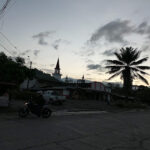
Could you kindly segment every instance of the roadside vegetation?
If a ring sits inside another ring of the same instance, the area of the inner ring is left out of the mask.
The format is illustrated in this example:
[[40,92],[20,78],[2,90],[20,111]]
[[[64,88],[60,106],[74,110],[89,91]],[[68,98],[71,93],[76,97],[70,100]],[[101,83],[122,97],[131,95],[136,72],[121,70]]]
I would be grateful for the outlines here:
[[148,104],[149,106],[150,104],[150,98],[149,100],[150,94],[150,90],[148,87],[140,86],[139,86],[137,90],[133,90],[132,88],[133,86],[133,82],[135,79],[139,79],[145,83],[147,85],[149,85],[148,81],[145,76],[150,74],[144,71],[150,69],[150,66],[140,65],[143,63],[147,61],[149,57],[145,57],[141,59],[139,59],[140,57],[141,51],[138,51],[138,50],[131,47],[125,47],[127,48],[122,48],[121,47],[120,52],[115,52],[114,55],[115,55],[117,59],[115,60],[107,60],[107,64],[106,69],[108,69],[108,74],[111,74],[111,77],[108,79],[110,80],[118,76],[120,76],[120,79],[123,80],[123,88],[119,88],[113,89],[112,93],[114,93],[112,97],[113,97],[114,102],[113,104],[119,107],[124,108],[146,108]]
[[[38,96],[35,92],[27,91],[20,91],[20,89],[19,87],[22,82],[27,79],[31,79],[35,78],[39,80],[50,82],[50,81],[54,81],[59,82],[49,74],[47,74],[37,69],[38,68],[29,69],[26,65],[25,59],[21,57],[13,57],[7,56],[4,52],[0,52],[0,83],[2,83],[2,85],[0,85],[0,96],[1,96],[7,92],[9,92],[9,96],[11,93],[11,98],[17,100],[26,100],[30,98],[31,97],[38,97]],[[10,88],[7,84],[14,84],[16,86],[14,86]],[[3,84],[5,84],[7,85],[3,86]],[[11,89],[10,91],[9,88]]]
[[145,57],[141,59],[139,59],[141,52],[142,51],[138,51],[138,50],[131,47],[127,47],[125,48],[121,48],[119,53],[115,52],[114,55],[115,55],[117,59],[115,60],[107,60],[108,65],[105,67],[110,71],[106,72],[112,75],[109,79],[109,80],[117,76],[120,76],[121,80],[123,80],[123,87],[126,92],[130,92],[132,89],[133,80],[138,79],[142,80],[144,83],[148,85],[149,84],[146,78],[142,77],[145,75],[150,75],[143,70],[149,70],[150,68],[150,66],[141,65],[142,63],[147,61],[148,59],[148,57]]

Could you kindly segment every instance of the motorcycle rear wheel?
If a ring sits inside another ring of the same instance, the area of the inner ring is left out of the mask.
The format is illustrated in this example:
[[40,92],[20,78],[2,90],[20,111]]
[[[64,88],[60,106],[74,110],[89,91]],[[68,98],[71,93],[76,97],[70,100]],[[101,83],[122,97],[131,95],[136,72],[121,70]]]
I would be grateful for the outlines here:
[[21,108],[18,113],[19,117],[25,118],[29,113],[28,109],[24,108]]
[[42,113],[42,117],[45,118],[47,118],[51,116],[52,112],[50,109],[46,108],[44,109],[43,109]]

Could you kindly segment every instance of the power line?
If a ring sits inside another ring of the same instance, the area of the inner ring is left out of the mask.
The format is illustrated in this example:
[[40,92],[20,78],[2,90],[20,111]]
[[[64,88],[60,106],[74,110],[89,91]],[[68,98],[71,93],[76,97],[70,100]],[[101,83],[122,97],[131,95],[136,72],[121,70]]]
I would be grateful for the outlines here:
[[0,31],[1,31],[4,25],[4,19],[3,19],[0,26]]
[[[13,4],[9,6],[8,4],[9,4],[11,0],[7,0],[3,6],[0,10],[0,20],[3,16],[4,18],[5,11],[4,11],[6,8],[9,9],[15,4],[17,0],[14,1],[14,3],[11,3]],[[13,48],[19,52],[20,55],[20,50],[18,50],[16,46],[10,41],[4,33],[0,32],[0,33],[7,41]],[[4,47],[3,46],[3,48],[4,48]]]
[[10,54],[14,56],[14,54],[10,52],[7,48],[0,43],[0,46],[4,49]]
[[18,50],[16,46],[8,39],[4,33],[0,32],[0,33],[7,41],[15,50],[19,51],[19,55],[20,54],[20,50]]
[[[13,4],[12,2],[12,5],[8,5],[7,3],[7,10],[11,9],[15,4],[17,0],[15,0]],[[0,20],[6,15],[6,11],[3,11],[2,15],[1,13],[0,16]],[[10,3],[10,0],[9,1]],[[6,8],[5,7],[5,9],[6,9]]]
[[[13,1],[15,2],[11,4],[13,5],[9,5],[9,3],[13,0],[6,0],[6,1],[0,10],[0,21],[2,18],[2,16],[3,18],[6,13],[5,9],[7,8],[7,10],[11,8],[16,2],[18,0]],[[19,52],[20,55],[20,50],[18,50],[16,46],[10,41],[4,33],[0,32],[0,33],[5,39],[9,44],[10,45],[16,50]],[[11,53],[4,45],[0,44],[0,46],[4,48],[9,54],[14,55],[12,51]]]
[[2,15],[7,7],[11,0],[6,0],[6,1],[0,10],[0,17]]

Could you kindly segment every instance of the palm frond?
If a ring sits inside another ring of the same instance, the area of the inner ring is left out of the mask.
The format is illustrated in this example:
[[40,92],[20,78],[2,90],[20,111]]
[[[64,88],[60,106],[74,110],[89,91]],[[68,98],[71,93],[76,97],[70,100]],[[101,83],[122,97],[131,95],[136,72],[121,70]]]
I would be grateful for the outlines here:
[[140,56],[141,52],[139,50],[138,52],[136,48],[132,53],[133,55],[132,61],[133,61],[137,60]]
[[150,66],[137,66],[135,67],[143,70],[147,70],[150,69]]
[[131,67],[132,70],[136,72],[139,72],[144,75],[150,75],[150,74],[147,73],[143,71],[138,69],[139,68],[135,68]]
[[124,63],[120,61],[116,60],[107,60],[107,63],[117,65],[124,65]]
[[131,69],[132,73],[132,77],[133,79],[138,78],[138,77],[137,73],[132,70]]
[[141,52],[137,51],[138,50],[131,47],[126,47],[125,49],[123,48],[120,49],[121,61],[122,61],[129,65],[130,64],[134,61],[138,59],[140,55],[140,53]]
[[138,65],[148,60],[148,57],[146,57],[137,61],[132,62],[131,65]]
[[109,71],[105,73],[113,74],[112,73],[118,72],[121,68],[122,70],[122,66],[106,66],[105,68],[109,69]]
[[120,54],[116,52],[113,54],[115,54],[118,59],[118,60],[122,61],[122,57],[121,54]]
[[115,68],[121,68],[125,66],[122,65],[113,66],[115,65],[109,65],[111,66],[106,66],[104,67],[108,69]]
[[108,80],[110,80],[115,77],[121,74],[122,72],[122,70],[118,72],[111,76]]
[[143,80],[142,81],[148,85],[149,85],[148,81],[143,77],[139,74],[137,74],[139,79]]

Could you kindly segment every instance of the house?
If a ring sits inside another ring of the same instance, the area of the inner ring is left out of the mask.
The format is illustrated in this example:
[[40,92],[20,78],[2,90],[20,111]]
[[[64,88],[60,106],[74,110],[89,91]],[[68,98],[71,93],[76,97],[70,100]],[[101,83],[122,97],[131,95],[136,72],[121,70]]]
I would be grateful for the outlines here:
[[37,90],[37,92],[40,91],[53,91],[58,93],[58,94],[66,97],[66,99],[84,99],[103,100],[107,99],[107,96],[110,96],[111,92],[111,89],[107,87],[103,84],[100,82],[93,82],[91,83],[72,83],[70,84],[68,83],[63,86],[47,87],[41,88]]
[[16,85],[17,84],[6,82],[0,82],[0,107],[8,107],[10,103],[11,99],[11,91]]

